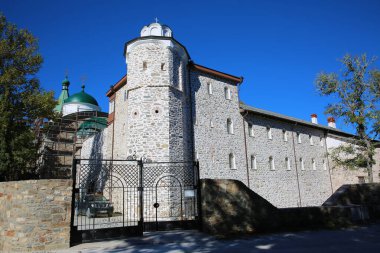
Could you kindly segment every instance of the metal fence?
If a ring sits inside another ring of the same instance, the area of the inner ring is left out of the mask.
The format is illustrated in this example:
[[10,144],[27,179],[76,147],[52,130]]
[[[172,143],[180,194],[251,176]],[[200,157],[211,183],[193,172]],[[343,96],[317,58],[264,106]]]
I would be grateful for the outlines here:
[[72,242],[80,242],[115,237],[133,235],[142,235],[143,231],[197,228],[198,222],[198,183],[199,179],[198,166],[197,162],[144,162],[140,160],[80,160],[74,159],[72,168],[74,181],[73,186],[72,235]]

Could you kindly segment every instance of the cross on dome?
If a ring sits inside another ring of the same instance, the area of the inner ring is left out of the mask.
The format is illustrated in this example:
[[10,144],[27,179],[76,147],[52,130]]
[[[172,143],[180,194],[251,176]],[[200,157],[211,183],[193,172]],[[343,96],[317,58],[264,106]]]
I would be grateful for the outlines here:
[[172,37],[172,30],[168,26],[158,23],[158,18],[155,18],[155,22],[143,27],[140,34],[141,34],[141,37],[150,36],[170,37]]

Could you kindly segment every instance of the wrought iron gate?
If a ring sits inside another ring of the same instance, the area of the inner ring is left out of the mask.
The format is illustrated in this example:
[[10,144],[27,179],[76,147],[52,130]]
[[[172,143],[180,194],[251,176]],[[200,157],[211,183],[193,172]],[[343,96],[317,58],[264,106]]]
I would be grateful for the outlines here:
[[73,161],[73,197],[71,242],[77,243],[115,237],[120,237],[132,235],[142,235],[144,231],[197,228],[199,220],[198,215],[198,164],[193,162],[145,163],[141,160],[82,160]]

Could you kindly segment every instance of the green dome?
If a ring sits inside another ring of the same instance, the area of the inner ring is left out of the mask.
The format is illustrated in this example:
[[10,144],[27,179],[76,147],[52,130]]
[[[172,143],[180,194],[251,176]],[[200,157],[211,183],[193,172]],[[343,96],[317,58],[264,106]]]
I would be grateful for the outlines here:
[[79,127],[77,134],[78,136],[82,136],[82,137],[86,136],[91,135],[100,131],[106,128],[107,126],[107,118],[101,117],[91,117],[82,123]]
[[74,94],[68,97],[64,102],[65,103],[86,103],[98,106],[98,103],[95,98],[90,95],[84,91],[84,86],[82,86],[82,91]]

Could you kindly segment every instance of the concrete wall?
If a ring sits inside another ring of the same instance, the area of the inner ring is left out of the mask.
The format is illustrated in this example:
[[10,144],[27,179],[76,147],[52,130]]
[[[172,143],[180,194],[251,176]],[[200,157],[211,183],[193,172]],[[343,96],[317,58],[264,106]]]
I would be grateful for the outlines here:
[[70,243],[70,230],[72,187],[72,180],[29,180],[27,181],[5,182],[0,182],[0,251],[8,252],[31,251],[42,251],[63,248],[68,248]]
[[[245,126],[247,145],[247,151],[250,183],[249,187],[256,192],[278,207],[317,206],[322,204],[332,193],[330,177],[328,169],[324,136],[324,132],[318,129],[291,124],[284,121],[249,113],[243,117],[246,119]],[[250,136],[248,124],[251,124],[253,128],[253,136]],[[274,170],[270,165],[269,159],[270,155],[274,161]],[[268,139],[268,128],[270,128],[272,139]],[[256,158],[256,168],[251,160],[253,156]],[[298,143],[297,133],[300,133],[301,143]],[[303,158],[304,170],[302,169],[300,158]],[[310,144],[309,135],[313,140],[313,145]],[[284,131],[286,130],[287,140],[284,139]],[[315,169],[312,165],[312,158],[315,162]],[[287,157],[289,161],[289,168],[286,160]],[[323,165],[325,160],[326,166]]]
[[[247,176],[244,143],[243,120],[240,114],[239,109],[238,91],[236,85],[229,81],[196,71],[191,71],[190,76],[192,95],[195,151],[200,164],[200,178],[237,179],[247,184]],[[236,167],[231,169],[229,165],[229,153],[234,154]],[[227,133],[227,120],[229,117],[233,123],[233,134]],[[225,99],[224,88],[227,87],[231,90],[231,99]],[[208,91],[208,83],[212,85],[212,95]]]

